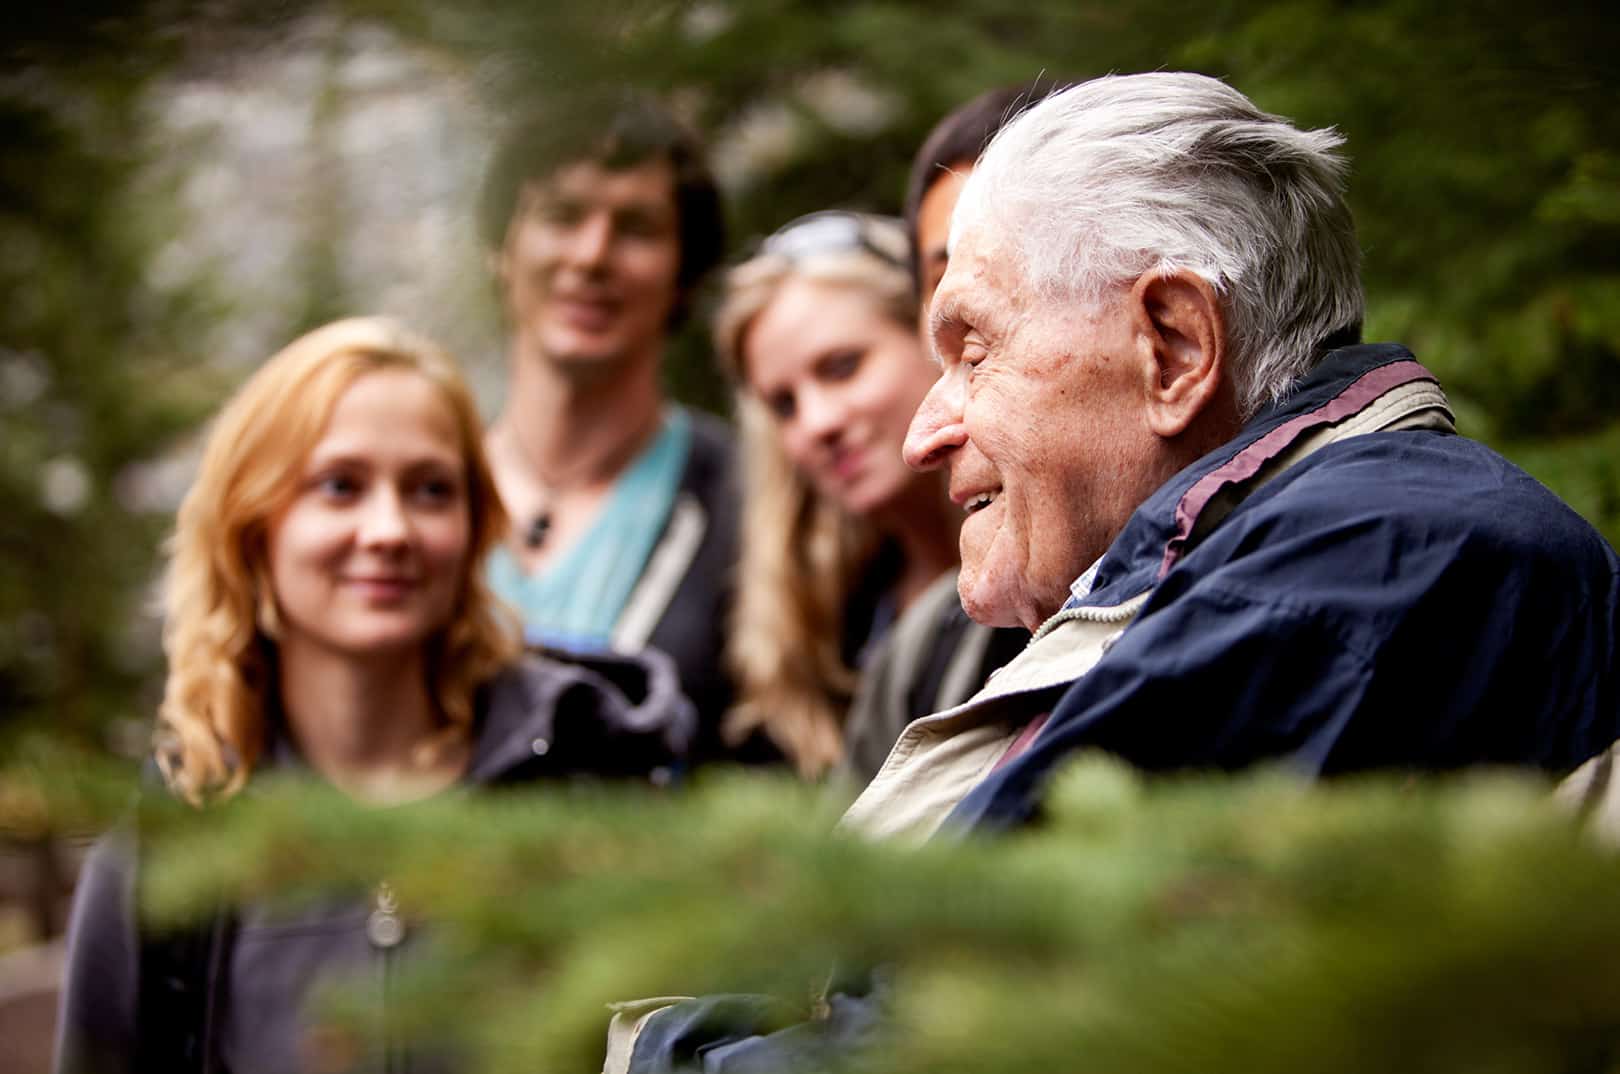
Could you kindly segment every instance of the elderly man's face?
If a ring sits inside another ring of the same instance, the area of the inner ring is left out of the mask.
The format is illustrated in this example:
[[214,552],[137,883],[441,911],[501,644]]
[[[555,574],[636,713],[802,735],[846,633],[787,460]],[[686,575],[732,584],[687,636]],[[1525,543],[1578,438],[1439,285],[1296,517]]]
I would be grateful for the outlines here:
[[948,467],[950,498],[966,512],[960,538],[962,565],[959,584],[965,609],[978,622],[1035,628],[1065,602],[1071,582],[1104,552],[1137,505],[1174,470],[1163,444],[1147,425],[1147,396],[1152,365],[1151,349],[1131,311],[1129,286],[1120,286],[1090,308],[1072,299],[1045,297],[1024,284],[1010,249],[996,245],[986,229],[973,228],[960,236],[933,302],[930,334],[943,371],[913,419],[905,447],[906,461],[915,468]]

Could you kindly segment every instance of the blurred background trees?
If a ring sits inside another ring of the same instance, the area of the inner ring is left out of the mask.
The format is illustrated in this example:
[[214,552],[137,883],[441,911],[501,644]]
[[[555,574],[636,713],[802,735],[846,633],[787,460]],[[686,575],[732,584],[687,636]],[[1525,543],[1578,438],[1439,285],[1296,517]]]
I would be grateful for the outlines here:
[[[0,51],[0,495],[0,731],[33,725],[138,753],[153,704],[157,625],[145,612],[160,537],[188,478],[190,432],[231,383],[300,330],[345,312],[394,312],[446,341],[472,368],[492,411],[501,368],[499,321],[471,209],[492,132],[527,101],[597,83],[632,83],[661,93],[709,138],[730,200],[734,250],[802,211],[837,205],[897,211],[910,153],[940,114],[989,85],[1158,68],[1191,68],[1227,78],[1267,108],[1347,135],[1370,301],[1369,337],[1404,340],[1447,382],[1464,428],[1523,462],[1615,540],[1620,532],[1620,206],[1620,33],[1607,5],[1283,0],[1277,3],[863,0],[565,0],[541,5],[494,0],[452,5],[416,0],[288,0],[279,4],[147,2],[64,4],[8,19]],[[697,323],[673,347],[668,374],[677,396],[722,410],[726,399]]]

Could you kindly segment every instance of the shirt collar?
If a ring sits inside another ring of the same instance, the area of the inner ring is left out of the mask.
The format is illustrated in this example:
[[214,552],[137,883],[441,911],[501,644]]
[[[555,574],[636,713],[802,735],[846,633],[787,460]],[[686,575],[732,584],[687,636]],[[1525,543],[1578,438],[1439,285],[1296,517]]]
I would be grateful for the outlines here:
[[1098,557],[1070,586],[1071,597],[1062,605],[1064,610],[1079,606],[1092,592],[1102,557]]

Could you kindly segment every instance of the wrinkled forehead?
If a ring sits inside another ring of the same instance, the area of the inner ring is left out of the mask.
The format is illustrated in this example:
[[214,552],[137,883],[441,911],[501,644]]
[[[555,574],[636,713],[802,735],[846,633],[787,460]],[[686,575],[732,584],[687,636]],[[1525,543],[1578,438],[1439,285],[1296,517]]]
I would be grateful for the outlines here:
[[943,332],[959,334],[970,329],[993,333],[1007,328],[1023,313],[1031,297],[1030,289],[1022,285],[1024,274],[1017,246],[993,227],[975,225],[959,229],[953,225],[951,255],[928,312],[929,339],[937,344]]

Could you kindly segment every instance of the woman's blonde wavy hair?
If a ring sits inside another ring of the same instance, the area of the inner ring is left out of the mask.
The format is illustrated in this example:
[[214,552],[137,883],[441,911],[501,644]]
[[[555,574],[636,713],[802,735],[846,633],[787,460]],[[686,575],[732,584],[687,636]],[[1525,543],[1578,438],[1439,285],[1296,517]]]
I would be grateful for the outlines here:
[[168,669],[157,737],[157,761],[172,789],[194,805],[236,794],[251,774],[265,745],[267,700],[275,688],[277,613],[266,567],[266,525],[294,496],[304,462],[319,440],[341,395],[360,377],[380,370],[407,370],[432,382],[455,415],[467,471],[470,529],[466,571],[450,623],[430,642],[429,684],[448,722],[445,743],[471,733],[475,690],[518,654],[516,623],[485,585],[481,562],[506,531],[507,521],[485,458],[477,408],[454,361],[437,346],[386,318],[338,320],[299,338],[267,361],[233,396],[212,423],[196,480],[180,506],[163,589],[164,643]]
[[725,656],[738,685],[738,699],[723,722],[723,735],[734,743],[761,728],[806,777],[816,778],[843,759],[843,722],[858,678],[843,658],[844,619],[852,593],[881,545],[874,525],[818,493],[785,455],[772,414],[747,387],[742,353],[750,326],[790,278],[809,279],[856,291],[910,331],[916,328],[917,305],[904,255],[907,239],[898,224],[872,217],[873,225],[897,231],[901,260],[892,263],[862,249],[845,249],[792,258],[766,252],[729,271],[713,327],[716,352],[736,385],[743,480],[743,540],[735,605]]

